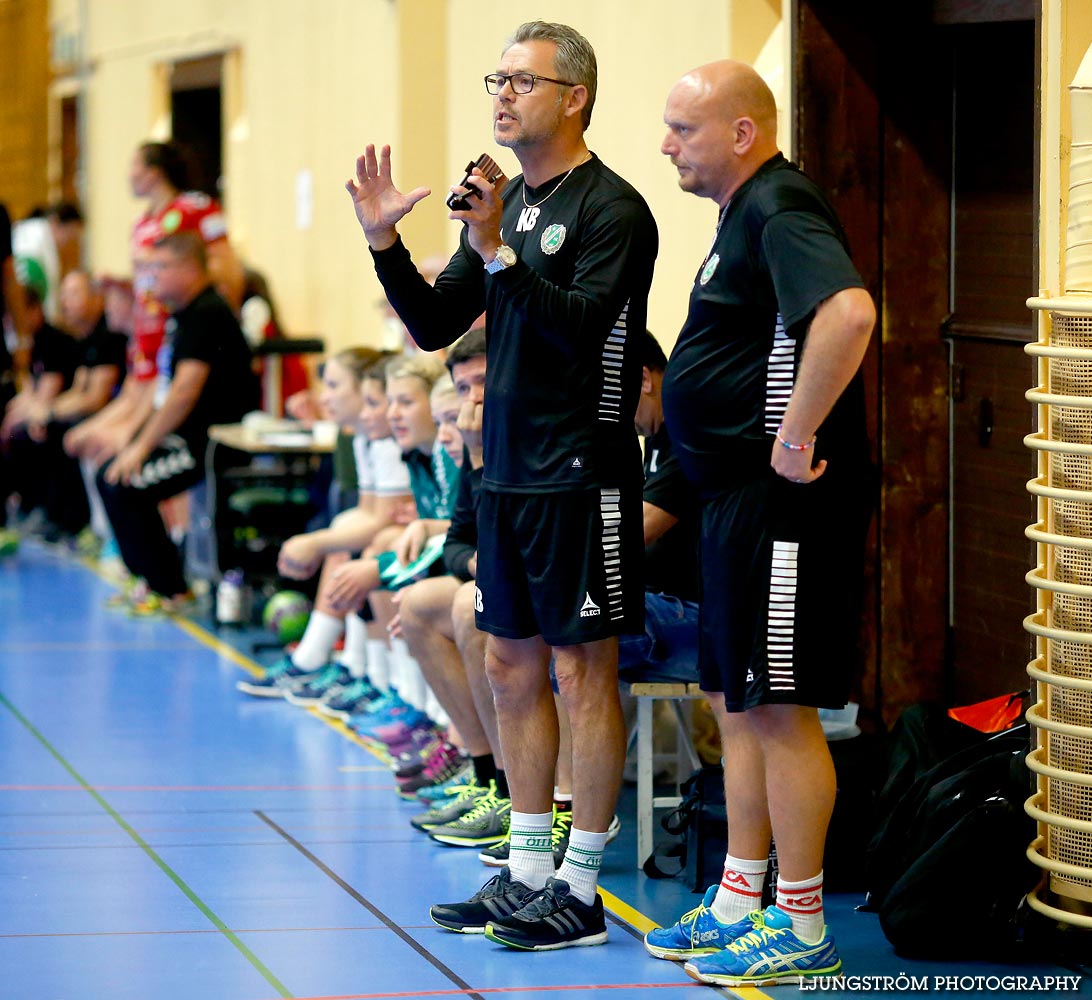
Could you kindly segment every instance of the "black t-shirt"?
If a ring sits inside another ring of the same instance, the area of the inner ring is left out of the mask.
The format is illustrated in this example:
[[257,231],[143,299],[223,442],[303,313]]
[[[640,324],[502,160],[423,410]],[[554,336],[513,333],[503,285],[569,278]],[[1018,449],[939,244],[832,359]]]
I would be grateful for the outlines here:
[[[12,256],[12,242],[10,217],[5,205],[0,202],[0,266]],[[11,376],[13,365],[13,360],[7,346],[5,337],[0,329],[0,383],[7,381]],[[0,321],[8,307],[4,295],[4,290],[0,282]]]
[[[687,319],[668,364],[663,385],[664,412],[676,452],[687,476],[704,494],[714,494],[768,474],[772,441],[791,394],[807,332],[818,305],[841,290],[864,285],[849,258],[846,239],[834,212],[815,184],[778,153],[737,191],[722,214],[714,242],[694,281]],[[859,372],[817,432],[816,457],[832,459],[830,471],[854,472],[867,463],[862,384]]]
[[700,520],[698,497],[684,473],[672,449],[666,426],[662,426],[656,434],[646,438],[644,458],[645,481],[643,500],[676,517],[679,521],[659,538],[646,546],[644,563],[645,589],[655,593],[662,593],[697,602],[699,597],[698,541]]
[[659,241],[655,222],[642,196],[596,157],[531,191],[518,176],[505,188],[501,237],[517,253],[517,264],[494,275],[486,275],[480,256],[471,249],[464,229],[459,248],[432,288],[418,275],[402,242],[374,255],[377,273],[392,304],[421,348],[433,351],[451,344],[485,309],[488,364],[483,429],[485,473],[482,487],[490,491],[538,493],[639,485],[639,447],[633,424],[642,370],[630,329],[639,335],[646,326],[647,298]]
[[41,376],[47,373],[60,373],[63,377],[63,388],[69,388],[81,356],[79,342],[69,335],[47,323],[43,324],[34,334],[30,358],[30,377],[35,385]]
[[251,367],[251,352],[237,320],[225,301],[209,286],[191,302],[168,318],[165,337],[170,357],[169,371],[173,380],[179,362],[196,359],[209,365],[209,374],[193,410],[176,431],[192,447],[203,447],[210,424],[238,423],[244,414],[258,407],[260,398],[259,382]]
[[484,469],[472,467],[468,451],[464,447],[464,456],[454,508],[443,548],[444,563],[448,573],[465,582],[472,579],[468,569],[470,559],[476,554],[478,544],[477,513]]
[[119,372],[124,372],[128,339],[125,334],[111,331],[106,324],[105,316],[101,316],[90,333],[79,342],[81,356],[78,367],[92,368],[108,365],[118,366]]

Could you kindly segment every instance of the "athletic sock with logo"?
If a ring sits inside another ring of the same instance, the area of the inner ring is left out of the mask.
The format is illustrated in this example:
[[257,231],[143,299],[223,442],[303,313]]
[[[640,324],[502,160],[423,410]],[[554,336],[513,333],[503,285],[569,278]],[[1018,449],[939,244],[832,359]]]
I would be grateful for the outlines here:
[[791,916],[794,932],[801,941],[811,944],[817,943],[822,939],[824,930],[823,893],[823,874],[821,870],[817,876],[803,881],[791,882],[778,878],[776,893],[776,906]]
[[547,879],[555,874],[551,835],[553,818],[553,812],[538,814],[519,813],[513,810],[510,815],[510,838],[509,871],[513,879],[536,890],[544,888]]
[[571,893],[586,905],[591,905],[595,900],[598,878],[607,837],[607,832],[588,832],[573,827],[570,831],[569,841],[563,862],[558,872],[558,878],[569,884]]
[[768,859],[754,860],[739,859],[727,854],[721,881],[711,908],[716,919],[724,924],[734,923],[754,911],[761,908],[762,888],[768,865]]

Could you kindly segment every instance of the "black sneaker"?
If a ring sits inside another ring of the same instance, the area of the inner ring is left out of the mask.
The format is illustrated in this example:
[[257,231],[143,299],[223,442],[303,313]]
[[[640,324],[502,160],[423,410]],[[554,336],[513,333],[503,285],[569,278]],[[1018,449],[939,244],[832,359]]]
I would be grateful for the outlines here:
[[[545,888],[533,894],[519,910],[510,916],[490,919],[485,928],[485,935],[495,942],[520,950],[555,950],[567,947],[598,945],[606,942],[607,934],[602,903],[598,895],[591,905],[586,905],[571,893],[567,882],[555,877],[547,879]],[[500,878],[507,873],[502,872],[494,878]]]
[[511,878],[509,871],[505,868],[487,882],[470,900],[460,903],[432,905],[429,912],[430,918],[440,926],[461,933],[483,933],[489,921],[504,917],[509,917],[521,908],[526,901],[535,894],[535,890]]

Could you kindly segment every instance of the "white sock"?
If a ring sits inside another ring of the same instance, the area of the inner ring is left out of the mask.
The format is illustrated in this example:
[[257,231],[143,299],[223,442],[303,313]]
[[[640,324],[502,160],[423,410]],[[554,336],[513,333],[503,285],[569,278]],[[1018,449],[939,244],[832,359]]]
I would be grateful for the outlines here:
[[390,686],[390,671],[389,656],[390,652],[386,640],[375,638],[366,638],[367,654],[367,674],[369,679],[376,688],[382,692],[386,692]]
[[358,615],[350,613],[345,619],[345,639],[343,651],[339,658],[339,662],[347,668],[353,678],[363,678],[367,672],[367,638],[366,625]]
[[768,859],[754,860],[737,859],[727,854],[721,881],[711,908],[716,919],[724,924],[730,924],[742,919],[749,913],[761,908],[762,888],[768,865]]
[[310,615],[304,634],[292,656],[292,662],[297,668],[307,671],[317,670],[327,663],[334,646],[341,635],[344,627],[343,620],[339,617],[315,610]]
[[513,811],[510,815],[510,844],[509,871],[513,879],[536,890],[544,888],[546,880],[555,874],[551,834],[553,821],[553,812],[538,814],[526,814]]
[[426,714],[439,728],[444,729],[450,724],[450,718],[436,696],[430,688],[427,696],[424,710]]
[[90,508],[90,525],[95,535],[104,541],[112,537],[112,529],[97,487],[96,477],[97,473],[97,467],[87,459],[80,459],[80,468]]
[[824,933],[823,892],[823,871],[817,875],[804,881],[788,882],[778,877],[776,892],[776,906],[791,916],[793,925],[793,931],[800,940],[812,945],[822,940]]
[[592,905],[596,895],[597,883],[607,836],[606,832],[588,832],[572,827],[564,860],[557,874],[558,878],[567,882],[573,895],[587,905]]
[[419,708],[415,701],[421,688],[420,677],[420,670],[408,647],[403,639],[393,638],[390,643],[392,664],[391,671],[391,682],[405,702]]

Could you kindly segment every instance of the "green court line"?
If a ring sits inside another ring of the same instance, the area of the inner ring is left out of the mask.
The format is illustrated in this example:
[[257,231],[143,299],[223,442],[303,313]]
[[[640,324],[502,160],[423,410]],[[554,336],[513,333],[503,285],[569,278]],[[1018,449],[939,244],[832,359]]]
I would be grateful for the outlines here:
[[246,959],[263,978],[286,1000],[292,1000],[293,995],[257,957],[196,894],[170,866],[159,856],[112,806],[89,784],[34,726],[1,692],[0,701],[46,750],[146,854],[191,902]]

